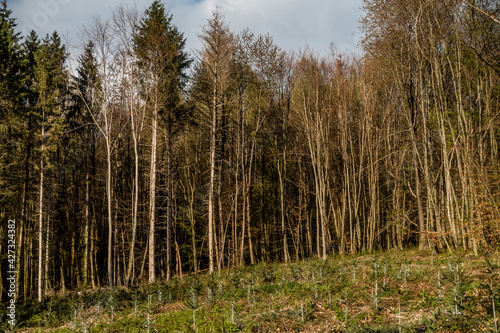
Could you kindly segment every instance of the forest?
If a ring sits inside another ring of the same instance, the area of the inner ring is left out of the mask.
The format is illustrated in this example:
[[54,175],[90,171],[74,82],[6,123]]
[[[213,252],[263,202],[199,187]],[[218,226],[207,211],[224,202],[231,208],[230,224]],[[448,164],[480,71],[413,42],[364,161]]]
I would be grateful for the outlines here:
[[[485,254],[500,250],[500,4],[494,0],[364,0],[359,29],[364,34],[357,53],[340,52],[333,46],[324,54],[308,48],[289,53],[276,44],[271,34],[257,35],[248,30],[233,32],[221,11],[216,11],[200,28],[201,47],[194,55],[185,51],[186,39],[161,1],[155,0],[144,13],[131,6],[114,7],[111,17],[94,19],[82,28],[83,44],[70,55],[58,32],[41,37],[34,31],[23,37],[17,30],[16,20],[4,0],[0,7],[0,205],[1,299],[7,300],[8,283],[6,275],[11,263],[17,269],[16,299],[41,301],[57,292],[135,285],[259,263],[294,262],[307,258],[322,258],[414,248],[423,253]],[[15,263],[7,257],[10,221],[15,221]]]

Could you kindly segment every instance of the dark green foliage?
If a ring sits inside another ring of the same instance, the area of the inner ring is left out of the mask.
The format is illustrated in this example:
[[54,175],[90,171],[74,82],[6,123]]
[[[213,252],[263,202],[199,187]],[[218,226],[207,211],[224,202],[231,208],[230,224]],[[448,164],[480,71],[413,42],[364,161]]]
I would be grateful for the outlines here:
[[142,70],[142,78],[144,86],[150,84],[149,80],[153,80],[157,75],[157,87],[161,96],[160,101],[160,118],[167,122],[168,126],[173,126],[175,121],[179,120],[182,116],[182,96],[184,87],[187,82],[187,76],[186,71],[191,62],[188,55],[184,49],[186,41],[183,35],[172,22],[173,17],[165,9],[164,5],[160,1],[155,0],[146,11],[145,15],[140,24],[138,33],[134,38],[135,51],[139,62],[139,66]]
[[7,119],[12,116],[15,110],[20,106],[19,104],[23,95],[21,94],[25,78],[23,68],[24,64],[20,42],[20,33],[15,31],[17,25],[15,20],[12,16],[12,11],[8,9],[6,0],[3,0],[0,5],[0,119]]
[[[27,128],[22,125],[25,120],[26,109],[23,108],[23,100],[26,94],[25,84],[27,79],[24,70],[26,63],[23,57],[23,53],[20,34],[15,31],[17,24],[11,10],[7,8],[7,3],[5,0],[0,3],[0,188],[0,215],[5,217],[14,215],[21,210],[22,185],[18,181],[22,174],[25,158],[23,152],[26,138],[30,135]],[[4,228],[3,224],[0,228],[3,234]]]
[[48,147],[54,150],[63,130],[62,128],[64,120],[63,115],[63,109],[68,96],[66,87],[67,79],[64,67],[67,55],[65,47],[62,43],[58,34],[55,31],[51,36],[47,35],[43,40],[37,50],[34,57],[35,61],[34,80],[36,90],[38,95],[36,108],[37,110],[37,120],[40,125],[46,127],[45,132],[46,137],[38,139]]

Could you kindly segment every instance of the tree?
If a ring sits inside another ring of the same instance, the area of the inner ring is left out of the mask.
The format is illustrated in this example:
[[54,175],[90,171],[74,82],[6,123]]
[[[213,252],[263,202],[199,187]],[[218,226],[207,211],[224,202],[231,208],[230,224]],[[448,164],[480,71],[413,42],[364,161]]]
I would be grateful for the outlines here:
[[[25,63],[20,43],[21,39],[20,33],[15,32],[16,21],[12,16],[12,11],[7,8],[7,2],[3,0],[0,4],[0,121],[0,185],[2,189],[0,202],[2,207],[0,214],[3,218],[11,210],[16,212],[21,218],[17,220],[17,255],[16,262],[20,266],[24,231],[26,223],[26,203],[28,180],[25,172],[22,189],[17,190],[15,184],[12,188],[9,184],[12,179],[17,177],[18,172],[26,168],[28,161],[22,157],[19,148],[29,135],[23,125],[27,114],[22,102],[25,96],[24,85],[26,81],[26,76],[23,70]],[[0,232],[4,232],[4,226],[0,226]],[[19,201],[17,195],[22,193],[22,197]],[[19,284],[16,284],[16,291],[19,291]],[[21,204],[20,215],[18,209]],[[27,149],[28,156],[31,151]]]
[[328,171],[330,167],[330,153],[327,147],[331,133],[332,106],[331,101],[331,74],[333,70],[329,63],[324,59],[318,60],[310,53],[305,53],[297,64],[297,76],[292,97],[292,104],[298,114],[306,136],[314,173],[316,199],[318,231],[321,230],[321,238],[322,250],[320,254],[319,245],[320,242],[318,238],[318,251],[317,255],[326,260],[327,248],[328,208],[327,197]]
[[84,158],[85,178],[84,227],[83,237],[84,251],[82,261],[82,283],[85,288],[88,282],[89,262],[89,258],[91,254],[89,251],[90,225],[90,209],[91,177],[95,172],[95,167],[91,166],[93,160],[95,160],[95,151],[96,131],[89,128],[88,124],[92,124],[92,119],[91,114],[95,114],[99,103],[99,93],[100,87],[99,83],[98,64],[95,55],[95,44],[90,40],[85,46],[84,50],[78,61],[79,63],[77,70],[76,84],[75,91],[77,99],[75,103],[76,109],[74,113],[69,115],[69,118],[74,118],[76,131],[80,130],[85,154]]
[[146,11],[134,40],[135,46],[135,51],[139,61],[143,83],[150,93],[146,95],[146,102],[150,104],[151,112],[151,150],[149,192],[150,199],[149,206],[149,235],[148,239],[149,245],[149,282],[155,282],[155,235],[157,152],[157,137],[159,117],[166,117],[168,141],[167,227],[167,279],[171,277],[172,219],[172,136],[176,119],[181,108],[182,89],[185,83],[185,71],[189,63],[187,55],[184,51],[185,41],[183,36],[172,23],[172,15],[167,14],[163,5],[157,0],[155,0]]
[[[467,251],[471,246],[477,254],[477,242],[487,242],[484,236],[484,212],[488,211],[490,221],[496,219],[499,213],[497,209],[492,209],[496,201],[490,194],[494,187],[492,181],[498,176],[486,176],[490,163],[487,149],[495,155],[498,140],[492,128],[496,126],[491,117],[492,101],[497,95],[489,84],[498,80],[498,38],[500,27],[491,17],[496,8],[492,1],[485,0],[467,4],[462,1],[417,1],[410,3],[398,0],[385,1],[371,0],[364,3],[367,14],[362,21],[365,34],[363,45],[367,55],[367,63],[375,64],[388,79],[386,101],[399,117],[406,130],[399,145],[409,145],[412,159],[401,164],[411,163],[411,168],[398,170],[398,174],[410,178],[406,183],[410,194],[416,202],[416,210],[413,203],[407,203],[411,218],[416,220],[419,248],[445,248],[449,251]],[[388,103],[395,98],[399,101],[396,106]],[[494,157],[490,160],[496,165],[498,158]]]
[[[47,282],[47,264],[45,267],[45,273],[42,267],[43,259],[43,223],[44,189],[45,167],[50,165],[49,155],[51,150],[55,148],[62,131],[62,105],[66,81],[66,75],[64,71],[64,65],[66,57],[66,52],[65,47],[61,43],[60,37],[55,31],[51,36],[47,35],[43,40],[35,55],[36,66],[35,67],[35,86],[38,93],[38,101],[37,108],[40,113],[38,114],[41,130],[39,138],[40,146],[40,172],[39,195],[39,211],[38,276],[38,301],[41,302],[42,298],[42,285],[44,275]],[[48,245],[50,229],[49,221],[50,215],[50,210],[47,211],[46,242],[46,255],[48,258]]]
[[[23,136],[24,138],[25,155],[24,162],[24,176],[22,204],[21,219],[19,222],[18,260],[20,269],[23,265],[25,269],[19,271],[26,277],[29,276],[28,268],[28,258],[23,258],[25,235],[28,228],[27,224],[29,213],[30,192],[32,191],[32,182],[30,181],[34,162],[33,158],[34,154],[35,137],[34,128],[36,116],[38,94],[35,85],[35,73],[36,61],[35,56],[39,48],[40,42],[35,32],[31,31],[22,45],[24,62],[23,71],[26,76],[23,89],[24,101],[23,121],[27,126],[26,130]],[[23,287],[24,297],[27,298],[28,280],[24,279]],[[15,286],[18,288],[17,293],[19,295],[21,284]]]
[[[135,8],[119,7],[115,12],[113,19],[114,26],[120,41],[120,55],[122,70],[124,74],[122,81],[129,103],[131,131],[133,143],[134,157],[134,176],[132,190],[132,198],[131,202],[132,206],[132,237],[129,250],[128,261],[125,276],[125,284],[133,283],[134,279],[132,272],[135,260],[135,250],[137,235],[138,209],[139,207],[139,184],[140,180],[139,167],[140,157],[139,150],[142,134],[144,128],[145,108],[147,104],[140,105],[138,96],[139,88],[137,82],[138,71],[137,60],[134,50],[134,37],[138,32],[139,14]],[[146,97],[150,94],[143,92]]]
[[12,11],[7,8],[7,2],[4,0],[0,5],[0,81],[0,112],[2,117],[6,117],[8,111],[12,111],[20,99],[19,93],[23,85],[22,58],[20,43],[20,33],[16,33],[14,29],[17,25],[14,18],[11,17]]
[[113,289],[113,270],[112,249],[113,241],[112,186],[112,154],[114,146],[113,143],[113,101],[111,92],[115,77],[116,46],[112,38],[112,31],[109,21],[103,21],[96,18],[93,24],[85,29],[86,36],[95,43],[95,49],[98,67],[99,79],[95,82],[90,82],[98,98],[95,108],[85,102],[83,91],[76,91],[84,103],[86,110],[92,119],[92,121],[104,138],[106,154],[106,195],[107,209],[108,231],[107,267],[108,285]]
[[216,11],[203,28],[203,32],[199,37],[203,44],[200,54],[201,65],[196,69],[200,72],[197,74],[199,79],[206,89],[207,95],[200,106],[209,112],[210,134],[210,156],[209,160],[210,168],[208,208],[208,237],[209,259],[209,273],[214,273],[214,240],[215,236],[214,219],[215,213],[214,209],[215,201],[216,175],[216,154],[217,144],[216,140],[220,117],[221,110],[227,101],[226,96],[226,92],[230,86],[231,60],[233,49],[233,36],[224,20],[224,18],[220,12]]

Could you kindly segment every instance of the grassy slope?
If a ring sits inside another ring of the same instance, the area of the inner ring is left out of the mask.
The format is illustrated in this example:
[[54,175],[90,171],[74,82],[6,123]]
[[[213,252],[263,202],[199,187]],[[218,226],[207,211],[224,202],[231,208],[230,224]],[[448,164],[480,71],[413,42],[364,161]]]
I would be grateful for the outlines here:
[[[447,255],[423,255],[412,250],[342,258],[335,256],[325,262],[317,259],[288,264],[262,264],[223,271],[220,275],[188,277],[148,286],[125,289],[104,290],[51,298],[42,304],[25,304],[19,310],[22,317],[17,329],[22,332],[148,332],[148,326],[151,332],[384,332],[454,332],[495,331],[492,296],[498,285],[500,269],[488,264],[484,258],[468,257],[463,258]],[[498,257],[491,257],[490,263],[498,263]],[[496,313],[500,309],[497,299]]]

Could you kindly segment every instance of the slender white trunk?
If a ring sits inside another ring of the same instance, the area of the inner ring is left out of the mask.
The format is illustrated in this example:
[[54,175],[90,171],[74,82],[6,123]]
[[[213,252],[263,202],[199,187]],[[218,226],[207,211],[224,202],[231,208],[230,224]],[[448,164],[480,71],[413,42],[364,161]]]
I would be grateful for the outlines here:
[[[158,92],[156,90],[154,100],[154,105],[152,121],[152,136],[151,157],[150,180],[150,208],[149,213],[150,217],[149,242],[149,262],[148,260],[149,268],[149,282],[151,283],[155,282],[155,216],[156,172],[156,152],[157,148],[158,106]],[[155,83],[155,88],[157,85]]]
[[[214,269],[214,237],[213,233],[214,227],[213,223],[214,219],[213,215],[214,209],[214,194],[215,172],[215,151],[216,147],[217,109],[217,72],[215,69],[215,77],[213,91],[212,116],[212,120],[210,138],[210,177],[209,200],[208,214],[209,240],[209,273],[213,273]],[[217,66],[214,67],[217,69]]]
[[172,274],[171,270],[172,252],[172,197],[173,193],[172,186],[172,133],[172,127],[169,123],[168,136],[168,182],[167,187],[168,191],[167,206],[167,280],[170,280]]
[[[44,169],[44,163],[43,159],[44,149],[44,142],[43,144],[44,136],[44,124],[42,120],[42,144],[41,149],[40,170],[40,176],[39,199],[39,234],[38,265],[38,301],[40,302],[42,301],[43,269],[43,265],[42,261],[43,257],[43,191]],[[42,119],[45,117],[43,112]]]
[[46,225],[46,233],[45,248],[44,279],[44,293],[47,294],[48,288],[48,274],[49,252],[49,246],[50,224],[50,200],[51,190],[50,175],[49,173],[48,195],[47,204]]
[[107,200],[108,206],[108,248],[108,282],[111,289],[113,289],[113,276],[112,247],[113,226],[112,221],[112,205],[111,201],[112,197],[111,188],[111,144],[109,138],[110,131],[108,125],[107,132],[108,136],[106,136],[107,161],[107,167],[106,190]]
[[83,265],[83,269],[82,280],[83,286],[85,289],[87,285],[88,275],[88,264],[89,258],[88,260],[89,252],[89,173],[87,168],[86,176],[85,181],[85,217],[84,240],[84,250]]
[[138,199],[139,187],[139,167],[138,144],[137,131],[135,122],[134,107],[134,102],[132,90],[133,86],[133,69],[132,67],[131,82],[131,94],[130,107],[131,125],[133,142],[134,154],[134,180],[132,198],[132,238],[130,246],[128,264],[125,280],[127,285],[133,280],[132,271],[135,258],[134,254],[136,238],[137,220]]

